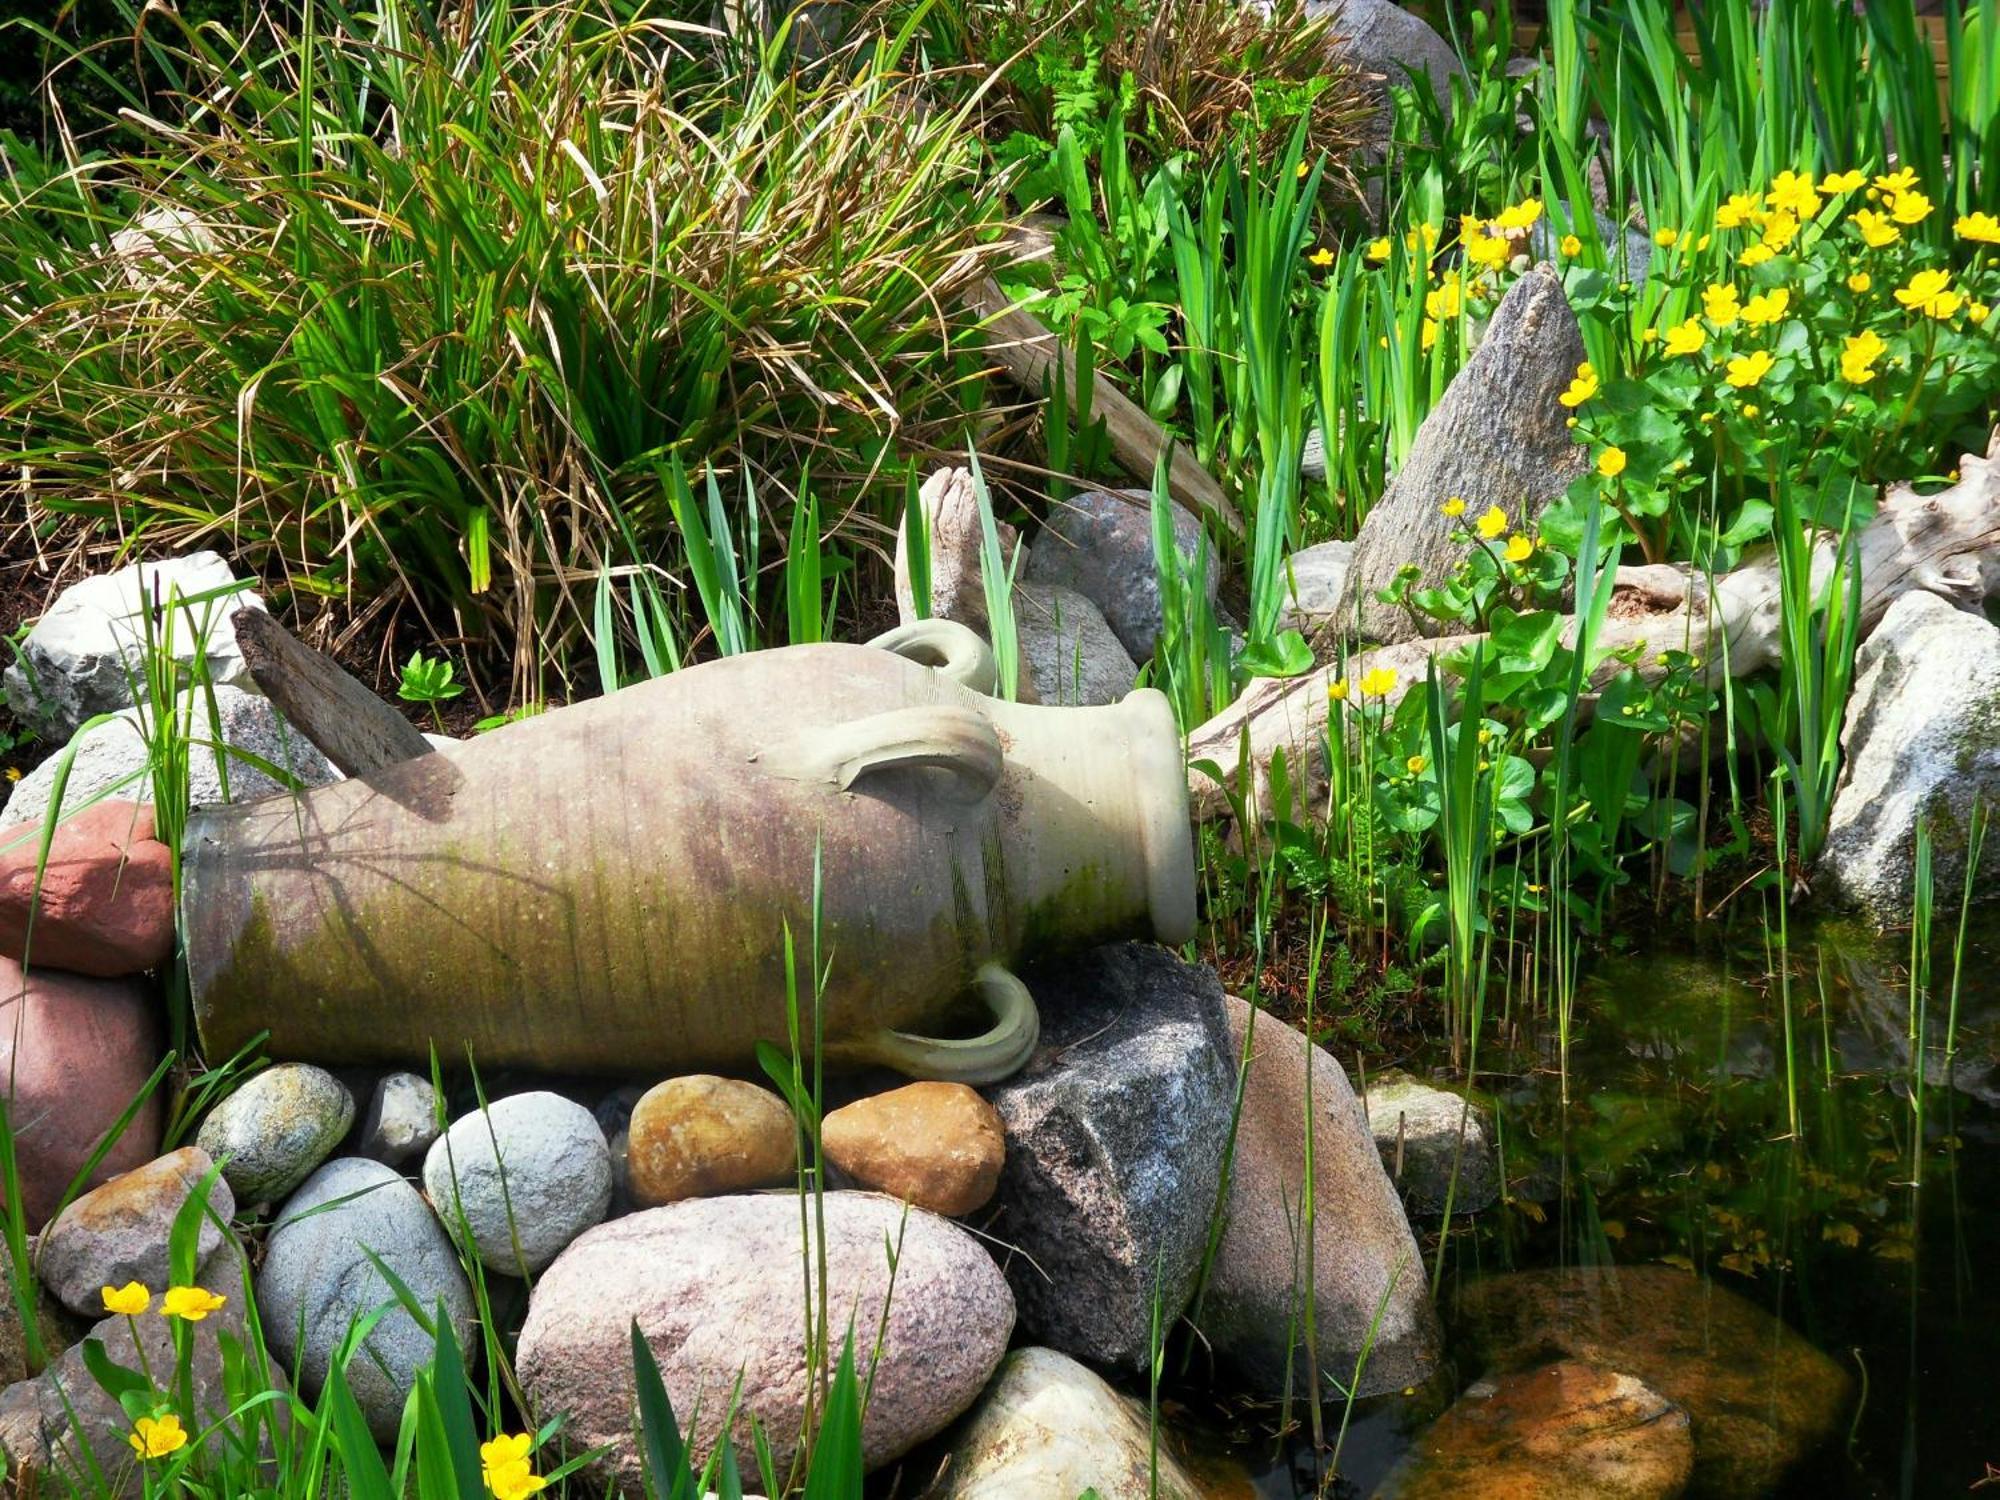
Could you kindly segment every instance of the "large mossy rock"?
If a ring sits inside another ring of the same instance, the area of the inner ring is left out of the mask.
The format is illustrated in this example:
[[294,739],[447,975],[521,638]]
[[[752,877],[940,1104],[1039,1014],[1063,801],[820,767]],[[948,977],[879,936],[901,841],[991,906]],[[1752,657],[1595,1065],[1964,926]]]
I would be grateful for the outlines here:
[[[1974,801],[2000,810],[2000,628],[1930,592],[1914,591],[1897,598],[1860,648],[1842,735],[1845,765],[1813,886],[1817,894],[1857,908],[1880,926],[1906,921],[1912,908],[1915,830],[1920,819],[1930,824],[1935,892],[1956,892],[1962,885]],[[2000,871],[2000,836],[1985,842],[1980,877],[1988,885]]]
[[[1467,550],[1450,536],[1463,522],[1442,513],[1446,500],[1462,498],[1470,517],[1498,504],[1517,528],[1531,522],[1585,470],[1588,455],[1567,426],[1568,411],[1558,400],[1586,357],[1580,329],[1555,271],[1543,264],[1521,276],[1497,307],[1480,344],[1419,428],[1406,463],[1359,528],[1338,616],[1366,639],[1388,643],[1412,639],[1420,632],[1408,613],[1377,598],[1407,564],[1418,567],[1420,588],[1444,583]],[[1446,630],[1433,622],[1428,635]]]
[[1782,1322],[1741,1297],[1673,1267],[1555,1269],[1497,1275],[1474,1282],[1459,1293],[1460,1358],[1497,1376],[1533,1369],[1555,1360],[1572,1360],[1629,1375],[1688,1413],[1696,1453],[1688,1494],[1722,1500],[1770,1493],[1789,1470],[1833,1435],[1843,1414],[1851,1383],[1841,1367]]

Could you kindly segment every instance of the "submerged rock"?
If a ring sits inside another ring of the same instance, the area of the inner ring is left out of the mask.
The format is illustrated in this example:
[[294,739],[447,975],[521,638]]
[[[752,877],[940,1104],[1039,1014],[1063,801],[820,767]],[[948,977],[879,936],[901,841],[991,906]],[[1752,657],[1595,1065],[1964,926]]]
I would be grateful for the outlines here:
[[[195,741],[188,754],[190,805],[195,807],[227,801],[243,802],[273,795],[286,789],[253,762],[261,760],[285,771],[307,788],[334,782],[340,775],[321,752],[289,725],[269,701],[231,685],[213,689],[214,712],[210,713],[208,693],[185,690],[176,701],[175,720],[187,724]],[[99,793],[109,792],[141,803],[153,800],[146,729],[151,712],[130,707],[72,737],[75,755],[64,793],[63,809],[76,809]],[[40,822],[50,803],[63,752],[57,752],[17,782],[0,817],[0,826]],[[227,770],[228,798],[223,796],[223,771]]]
[[1682,1494],[1692,1472],[1694,1451],[1686,1412],[1629,1376],[1573,1361],[1476,1381],[1442,1417],[1418,1438],[1376,1493],[1377,1500],[1453,1500],[1473,1494],[1485,1500],[1670,1500]]
[[634,1203],[650,1206],[786,1183],[795,1173],[797,1124],[789,1107],[774,1092],[743,1081],[699,1073],[668,1080],[647,1091],[634,1106],[626,1132],[628,1188]]
[[[1250,1005],[1230,996],[1227,1009],[1233,1048],[1253,1044],[1231,1172],[1227,1223],[1207,1289],[1190,1317],[1221,1360],[1256,1395],[1273,1396],[1284,1390],[1289,1365],[1295,1381],[1314,1378],[1304,1347],[1304,1287],[1313,1286],[1318,1376],[1348,1383],[1364,1346],[1373,1343],[1356,1392],[1364,1396],[1415,1386],[1429,1378],[1439,1359],[1440,1338],[1421,1255],[1345,1073],[1331,1056],[1275,1017],[1258,1011],[1252,1035]],[[1315,1210],[1309,1278],[1302,1223],[1307,1118],[1312,1119]],[[1305,1101],[1309,1067],[1312,1092],[1310,1115]]]
[[[152,1290],[169,1285],[169,1238],[178,1214],[213,1169],[211,1158],[197,1147],[185,1147],[123,1174],[73,1201],[43,1232],[35,1253],[35,1268],[44,1283],[70,1311],[93,1318],[103,1314],[102,1289],[136,1281]],[[226,1182],[218,1177],[208,1189],[207,1208],[197,1239],[197,1260],[206,1261],[223,1243],[223,1229],[234,1215],[234,1198]]]
[[354,1102],[347,1088],[330,1072],[308,1064],[282,1063],[252,1077],[211,1111],[198,1132],[197,1144],[223,1167],[223,1175],[242,1204],[276,1203],[301,1184],[337,1147],[353,1122]]
[[17,655],[2,677],[7,704],[23,722],[43,726],[53,739],[68,739],[85,719],[131,706],[133,682],[143,680],[149,638],[155,650],[171,644],[171,656],[185,671],[203,659],[209,682],[240,687],[251,682],[229,618],[238,608],[264,608],[256,594],[242,591],[168,610],[176,595],[185,602],[239,581],[219,555],[207,550],[182,557],[140,563],[84,579],[64,589],[19,645]]
[[[1981,798],[1991,810],[2000,809],[2000,628],[1934,594],[1915,590],[1898,597],[1859,649],[1841,740],[1845,764],[1813,885],[1823,896],[1859,908],[1880,926],[1906,921],[1913,905],[1915,829],[1920,819],[1931,825],[1935,892],[1956,892],[1961,888],[1973,806]],[[2000,829],[1984,843],[1977,894],[1991,899],[2000,870]]]
[[1491,1143],[1486,1110],[1462,1094],[1423,1082],[1407,1073],[1394,1071],[1369,1080],[1364,1098],[1365,1112],[1385,1169],[1411,1209],[1419,1214],[1442,1215],[1449,1200],[1453,1213],[1474,1213],[1489,1207],[1499,1196],[1498,1170]]
[[[135,980],[94,979],[47,968],[25,971],[11,958],[0,957],[0,1078],[12,1124],[25,1228],[37,1231],[58,1208],[66,1190],[147,1083],[164,1046],[155,996]],[[157,1088],[113,1142],[85,1186],[93,1186],[153,1159],[159,1148],[165,1104]]]
[[1464,1357],[1503,1375],[1537,1367],[1551,1360],[1570,1360],[1623,1372],[1688,1411],[1695,1462],[1688,1494],[1719,1499],[1769,1493],[1789,1469],[1834,1434],[1849,1395],[1849,1378],[1839,1366],[1777,1319],[1736,1295],[1669,1266],[1523,1271],[1483,1278],[1460,1291],[1458,1313],[1465,1332]]
[[398,1301],[374,1261],[386,1266],[426,1310],[441,1307],[463,1348],[476,1330],[474,1300],[451,1240],[417,1190],[387,1165],[359,1158],[340,1158],[317,1169],[285,1205],[269,1237],[256,1282],[259,1311],[271,1348],[297,1375],[308,1399],[317,1400],[333,1355],[355,1321],[388,1306],[346,1371],[354,1396],[378,1441],[393,1440],[416,1376],[436,1355],[435,1341]]
[[1045,1348],[1024,1348],[1009,1354],[952,1445],[938,1500],[1073,1500],[1089,1491],[1103,1500],[1202,1500],[1202,1493],[1164,1448],[1158,1454],[1157,1489],[1154,1485],[1153,1444],[1147,1413],[1077,1361]]
[[[1450,537],[1462,525],[1440,509],[1450,498],[1461,498],[1472,516],[1498,504],[1516,528],[1525,528],[1587,468],[1588,450],[1575,441],[1558,400],[1586,356],[1579,326],[1555,271],[1543,264],[1522,275],[1499,303],[1482,341],[1419,428],[1405,463],[1356,535],[1340,616],[1341,623],[1368,639],[1390,643],[1410,639],[1420,632],[1409,613],[1378,598],[1407,564],[1420,570],[1419,588],[1440,586],[1464,558],[1466,547]],[[1442,633],[1446,627],[1430,621],[1423,633]]]
[[481,1265],[505,1275],[526,1276],[542,1270],[579,1234],[604,1219],[612,1195],[612,1166],[605,1138],[590,1110],[556,1093],[542,1091],[511,1095],[458,1120],[428,1150],[423,1169],[424,1190],[452,1233],[467,1232]]
[[850,1103],[825,1115],[821,1140],[828,1160],[863,1186],[946,1216],[967,1215],[984,1206],[994,1195],[1004,1160],[1004,1127],[998,1112],[973,1089],[954,1082],[919,1082]]
[[[641,1466],[634,1440],[631,1327],[635,1318],[660,1366],[673,1406],[684,1422],[698,1464],[716,1448],[732,1393],[740,1390],[739,1424],[732,1436],[744,1473],[753,1472],[748,1422],[755,1422],[770,1443],[777,1473],[787,1473],[796,1454],[806,1393],[804,1300],[809,1253],[795,1196],[776,1194],[693,1199],[614,1221],[585,1233],[555,1261],[535,1287],[518,1345],[517,1370],[537,1420],[566,1416],[566,1435],[577,1448],[607,1447],[595,1469],[612,1484],[636,1486]],[[872,1470],[938,1432],[971,1404],[1005,1352],[1015,1311],[1005,1282],[980,1243],[951,1222],[871,1193],[831,1192],[823,1197],[829,1317],[836,1360],[843,1330],[854,1329],[858,1375],[865,1381],[878,1326],[882,1344],[863,1427],[863,1462]]]
[[1139,1371],[1150,1359],[1156,1289],[1163,1330],[1179,1315],[1193,1292],[1215,1205],[1233,1095],[1220,985],[1211,969],[1184,963],[1162,948],[1132,943],[1098,948],[1030,980],[1043,1017],[1040,1045],[1020,1074],[988,1091],[1006,1126],[1006,1156],[991,1232],[1019,1252],[1003,1257],[1025,1329],[1038,1342],[1095,1362]]

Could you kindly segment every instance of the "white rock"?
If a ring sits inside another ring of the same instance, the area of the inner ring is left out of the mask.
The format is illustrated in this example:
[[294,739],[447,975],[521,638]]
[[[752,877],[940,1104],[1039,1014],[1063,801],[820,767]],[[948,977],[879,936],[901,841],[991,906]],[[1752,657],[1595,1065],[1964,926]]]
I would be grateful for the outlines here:
[[23,722],[45,725],[53,738],[68,738],[85,719],[132,705],[134,680],[143,676],[149,612],[155,645],[172,638],[172,656],[186,668],[205,657],[209,681],[255,690],[229,622],[231,613],[246,606],[264,608],[261,598],[245,590],[169,609],[173,599],[193,600],[239,581],[218,554],[208,550],[179,558],[140,563],[82,580],[64,590],[22,641],[19,658],[3,673],[6,702]]
[[[223,802],[222,771],[227,770],[229,801],[242,802],[273,795],[286,789],[257,766],[256,760],[283,768],[307,788],[341,779],[322,753],[286,722],[269,700],[227,685],[214,688],[214,716],[209,713],[209,693],[190,688],[177,700],[176,720],[192,726],[189,768],[191,806]],[[148,715],[139,708],[129,708],[74,737],[76,751],[64,795],[64,809],[74,809],[102,790],[139,802],[151,802],[153,793],[144,728]],[[59,750],[16,783],[0,817],[0,826],[40,821],[49,804],[63,753]]]
[[[1856,907],[1884,926],[1906,919],[1912,907],[1914,836],[1919,819],[1928,820],[1932,831],[1934,891],[1955,894],[1963,882],[1964,856],[1975,798],[2000,812],[2000,628],[1921,590],[1904,594],[1893,604],[1857,653],[1855,680],[1841,737],[1845,766],[1832,810],[1828,838],[1813,879],[1815,892]],[[1979,893],[1990,897],[2000,866],[2000,828],[1984,844]]]
[[1057,1351],[1030,1347],[1009,1354],[954,1443],[938,1500],[1072,1500],[1090,1490],[1103,1500],[1199,1500],[1201,1492],[1164,1448],[1159,1454],[1156,1491],[1152,1486],[1152,1443],[1146,1413],[1087,1368]]
[[613,1191],[611,1161],[605,1138],[590,1110],[552,1091],[512,1095],[458,1120],[428,1149],[423,1172],[425,1190],[449,1229],[458,1234],[461,1214],[479,1261],[490,1270],[519,1277],[541,1271],[579,1234],[603,1220]]
[[380,1079],[372,1092],[360,1131],[358,1154],[397,1167],[425,1153],[441,1133],[437,1119],[437,1094],[429,1080],[409,1072],[393,1072]]
[[1331,620],[1337,612],[1353,551],[1353,543],[1343,540],[1331,540],[1297,551],[1288,560],[1285,576],[1285,600],[1278,617],[1278,629],[1295,629],[1308,636]]

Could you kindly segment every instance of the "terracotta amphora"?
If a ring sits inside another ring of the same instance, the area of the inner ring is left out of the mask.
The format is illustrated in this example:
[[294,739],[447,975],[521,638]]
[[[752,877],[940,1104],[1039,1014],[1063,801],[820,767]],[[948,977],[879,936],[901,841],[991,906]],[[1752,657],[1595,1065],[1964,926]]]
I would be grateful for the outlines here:
[[[1195,876],[1180,739],[1166,698],[1151,689],[1094,709],[1021,705],[992,698],[993,656],[964,626],[924,621],[870,645],[812,644],[720,659],[512,725],[452,749],[311,791],[196,812],[185,844],[183,914],[196,1016],[208,1057],[223,1058],[264,1031],[271,1055],[325,1063],[456,1062],[634,1074],[752,1067],[759,1040],[789,1050],[789,993],[808,1049],[814,1032],[814,890],[820,909],[818,1028],[834,1061],[886,1064],[919,1076],[990,1082],[1020,1066],[1039,1030],[1032,999],[1008,967],[1028,956],[1134,935],[1178,945],[1193,932]],[[933,1036],[968,996],[986,1001],[991,1028],[971,1037]]]

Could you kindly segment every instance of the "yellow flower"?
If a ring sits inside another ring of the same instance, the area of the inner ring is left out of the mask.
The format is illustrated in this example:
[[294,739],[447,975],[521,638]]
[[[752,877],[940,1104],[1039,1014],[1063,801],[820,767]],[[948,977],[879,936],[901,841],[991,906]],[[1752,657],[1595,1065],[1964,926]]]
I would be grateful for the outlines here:
[[1931,213],[1933,205],[1930,199],[1921,192],[1911,191],[1897,195],[1891,207],[1891,215],[1898,224],[1911,225],[1919,223]]
[[522,1500],[546,1487],[546,1480],[533,1473],[530,1455],[532,1440],[528,1433],[502,1435],[480,1446],[484,1483],[497,1500]]
[[1789,303],[1789,291],[1783,288],[1776,288],[1766,292],[1752,296],[1742,309],[1743,322],[1752,326],[1764,326],[1782,320]]
[[1463,241],[1466,258],[1477,268],[1485,270],[1497,270],[1506,264],[1511,248],[1506,240],[1486,233],[1482,230],[1471,235]]
[[1759,414],[1760,408],[1754,403],[1746,403],[1741,407],[1742,415],[1747,419],[1753,419]]
[[1668,329],[1665,338],[1665,352],[1671,356],[1690,355],[1698,352],[1704,347],[1707,335],[1698,317],[1691,317],[1683,322]]
[[1663,248],[1671,248],[1677,241],[1679,237],[1678,231],[1671,227],[1664,227],[1654,234],[1654,240],[1657,245]]
[[1370,669],[1361,676],[1358,690],[1365,696],[1385,697],[1396,688],[1398,677],[1397,669],[1391,667]]
[[1914,169],[1905,167],[1891,174],[1877,175],[1872,185],[1883,194],[1892,199],[1914,188],[1917,183],[1917,175]]
[[532,1438],[528,1433],[502,1434],[481,1445],[479,1450],[482,1466],[489,1469],[530,1461]]
[[1426,295],[1425,311],[1430,318],[1442,321],[1458,317],[1462,307],[1461,284],[1457,271],[1452,271],[1433,289]]
[[1405,763],[1406,770],[1412,776],[1421,775],[1428,765],[1428,759],[1424,756],[1419,754],[1408,757]]
[[1851,384],[1863,384],[1875,378],[1874,362],[1886,351],[1886,343],[1871,329],[1845,338],[1840,364],[1841,378]]
[[1702,293],[1704,312],[1710,323],[1719,328],[1733,324],[1740,314],[1739,293],[1733,284],[1710,284]]
[[1732,195],[1718,208],[1715,221],[1718,228],[1734,229],[1753,221],[1759,210],[1759,199],[1754,193],[1738,193]]
[[1953,228],[1959,238],[1982,243],[2000,243],[2000,220],[1985,212],[1977,212],[1958,217]]
[[1330,266],[1334,259],[1334,253],[1329,247],[1321,246],[1311,252],[1308,256],[1309,262],[1316,267],[1323,268]]
[[1983,324],[1986,320],[1991,310],[1988,304],[1982,302],[1974,301],[1968,305],[1967,312],[1971,321]]
[[1297,164],[1296,171],[1296,176],[1298,180],[1304,180],[1310,172],[1310,164],[1306,161],[1302,160]]
[[1534,553],[1534,544],[1525,534],[1516,533],[1509,538],[1504,553],[1505,560],[1511,563],[1525,562]]
[[1749,268],[1773,259],[1775,252],[1769,244],[1760,243],[1749,247],[1739,256],[1739,264]]
[[170,1455],[186,1445],[188,1436],[176,1415],[170,1413],[160,1417],[142,1416],[136,1419],[133,1432],[128,1435],[128,1442],[142,1459],[150,1460]]
[[1590,400],[1599,390],[1599,380],[1592,364],[1586,360],[1578,366],[1574,377],[1568,388],[1558,396],[1558,400],[1565,408],[1574,408]]
[[1614,478],[1623,473],[1627,466],[1627,456],[1622,448],[1612,445],[1605,448],[1598,458],[1596,464],[1597,470],[1604,478]]
[[1349,695],[1350,685],[1344,678],[1330,683],[1327,689],[1330,702],[1336,703],[1345,701]]
[[1851,193],[1865,185],[1868,175],[1860,169],[1853,169],[1843,173],[1828,174],[1820,180],[1819,189],[1822,193],[1830,195]]
[[1391,251],[1391,242],[1386,236],[1369,241],[1364,254],[1369,261],[1379,263],[1387,260]]
[[1792,215],[1797,220],[1809,219],[1818,211],[1820,204],[1810,174],[1785,171],[1776,175],[1766,196],[1767,204],[1775,210]]
[[1478,536],[1485,540],[1492,540],[1506,530],[1508,519],[1504,510],[1497,505],[1491,505],[1478,519],[1475,526]]
[[1741,390],[1756,386],[1771,369],[1775,362],[1769,351],[1759,349],[1748,355],[1731,358],[1726,366],[1726,379],[1731,386]]
[[1566,234],[1559,242],[1559,251],[1564,257],[1573,258],[1582,252],[1583,246],[1579,237],[1574,234]]
[[198,1322],[222,1308],[226,1302],[226,1297],[197,1286],[168,1288],[163,1297],[160,1310],[163,1316],[180,1318],[190,1322]]
[[1492,226],[1500,230],[1513,231],[1526,230],[1539,220],[1544,209],[1541,200],[1530,198],[1505,209],[1492,220]]
[[1787,249],[1797,235],[1800,227],[1800,218],[1787,211],[1781,211],[1772,215],[1765,227],[1761,242],[1763,246],[1775,252]]
[[1882,248],[1894,243],[1901,238],[1901,231],[1880,213],[1870,209],[1862,209],[1853,214],[1853,221],[1860,231],[1865,244],[1872,248]]
[[1846,277],[1846,284],[1849,290],[1856,293],[1866,293],[1872,285],[1872,278],[1867,271],[1858,271]]
[[1422,321],[1420,332],[1420,346],[1423,351],[1428,352],[1434,347],[1438,334],[1438,323],[1434,318],[1426,316]]
[[128,1281],[123,1287],[103,1286],[101,1294],[104,1308],[108,1313],[127,1316],[137,1316],[145,1313],[151,1304],[151,1292],[138,1281]]
[[1466,509],[1466,504],[1461,496],[1451,496],[1441,505],[1441,513],[1448,517],[1455,517],[1462,516]]
[[1964,299],[1961,293],[1949,289],[1950,274],[1947,270],[1933,268],[1916,273],[1905,287],[1895,290],[1896,300],[1908,309],[1936,319],[1950,318]]

